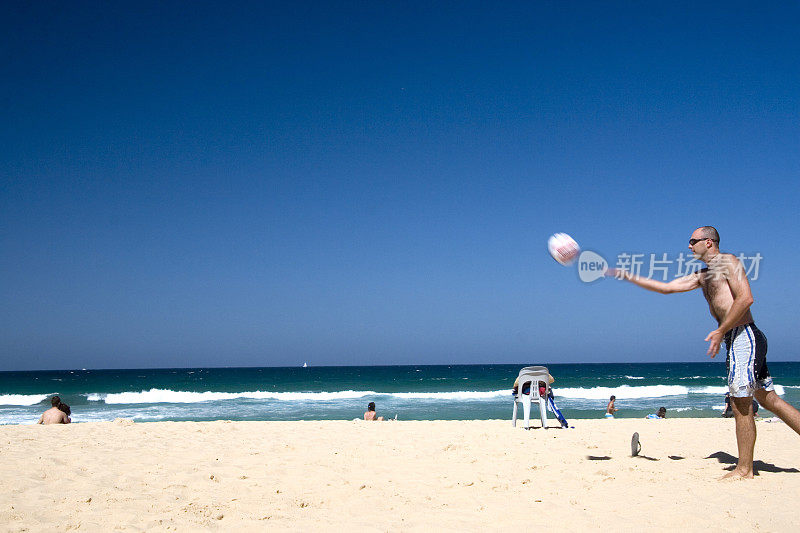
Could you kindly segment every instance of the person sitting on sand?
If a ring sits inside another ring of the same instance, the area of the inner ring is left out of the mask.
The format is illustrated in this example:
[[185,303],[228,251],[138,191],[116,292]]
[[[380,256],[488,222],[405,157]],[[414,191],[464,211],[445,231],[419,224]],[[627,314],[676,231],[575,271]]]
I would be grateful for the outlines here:
[[614,413],[618,411],[618,410],[615,406],[615,401],[616,397],[612,394],[608,403],[607,408],[605,415],[606,418],[614,418]]
[[71,422],[70,418],[58,407],[61,403],[60,397],[56,395],[51,398],[51,403],[52,407],[43,413],[38,421],[38,424],[67,424]]
[[67,417],[68,422],[66,423],[71,423],[71,409],[69,405],[62,402],[58,405],[58,409],[62,411]]
[[650,419],[665,419],[666,417],[666,408],[661,406],[657,412],[657,413],[650,414],[645,418]]
[[734,415],[729,392],[726,392],[725,397],[725,407],[722,412],[722,417],[728,418],[732,418]]
[[375,406],[375,402],[369,402],[367,410],[364,414],[364,420],[374,421],[375,420],[382,421],[385,419],[382,416],[378,417],[376,415]]

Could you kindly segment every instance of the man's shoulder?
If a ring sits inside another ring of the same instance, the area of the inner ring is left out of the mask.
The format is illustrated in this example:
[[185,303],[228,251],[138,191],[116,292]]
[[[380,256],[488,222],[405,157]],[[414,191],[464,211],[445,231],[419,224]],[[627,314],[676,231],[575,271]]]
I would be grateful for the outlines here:
[[731,268],[735,268],[742,263],[739,257],[733,254],[729,253],[720,253],[716,262],[716,267]]
[[737,275],[743,270],[743,265],[739,257],[729,253],[719,253],[720,258],[713,269],[716,273],[720,274],[727,278]]
[[706,278],[707,276],[712,274],[716,280],[720,276],[726,277],[737,270],[741,267],[741,261],[737,256],[727,253],[720,253],[709,263],[707,268],[704,269],[700,272],[707,272]]

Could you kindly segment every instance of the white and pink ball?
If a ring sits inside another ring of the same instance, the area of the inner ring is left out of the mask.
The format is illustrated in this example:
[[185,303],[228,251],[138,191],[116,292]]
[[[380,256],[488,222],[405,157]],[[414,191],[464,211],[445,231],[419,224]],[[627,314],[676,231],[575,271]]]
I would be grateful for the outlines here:
[[561,264],[566,266],[571,264],[577,259],[580,252],[580,248],[576,241],[570,235],[563,233],[556,233],[549,238],[547,243],[549,252],[554,259]]

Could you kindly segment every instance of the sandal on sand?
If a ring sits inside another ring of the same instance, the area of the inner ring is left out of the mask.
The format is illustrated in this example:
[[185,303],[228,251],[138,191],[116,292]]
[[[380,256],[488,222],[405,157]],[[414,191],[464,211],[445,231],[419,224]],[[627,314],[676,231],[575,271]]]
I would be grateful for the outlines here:
[[639,440],[639,436],[638,432],[634,432],[632,436],[631,443],[631,451],[632,457],[637,456],[641,450],[641,444]]

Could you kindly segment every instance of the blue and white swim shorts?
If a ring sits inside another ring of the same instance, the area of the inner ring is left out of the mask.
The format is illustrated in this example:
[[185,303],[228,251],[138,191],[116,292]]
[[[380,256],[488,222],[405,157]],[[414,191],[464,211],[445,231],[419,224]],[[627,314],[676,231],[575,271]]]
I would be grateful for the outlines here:
[[726,361],[728,373],[728,385],[731,396],[740,398],[753,396],[755,390],[762,389],[766,391],[774,391],[773,383],[766,363],[767,343],[766,337],[753,323],[735,327],[726,333],[724,338],[727,349],[727,356]]

